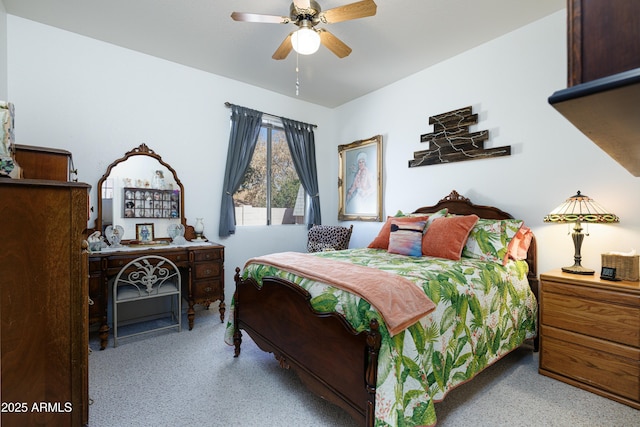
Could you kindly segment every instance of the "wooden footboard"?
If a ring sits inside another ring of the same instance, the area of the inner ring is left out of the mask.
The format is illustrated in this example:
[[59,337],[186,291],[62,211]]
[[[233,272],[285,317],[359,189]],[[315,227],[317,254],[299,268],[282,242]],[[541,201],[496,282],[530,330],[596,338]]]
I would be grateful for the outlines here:
[[377,362],[381,339],[376,319],[371,321],[369,331],[357,333],[340,314],[332,313],[318,313],[311,306],[309,292],[286,280],[273,277],[264,278],[261,288],[254,279],[243,280],[240,276],[240,269],[236,268],[235,281],[236,285],[234,321],[235,327],[234,333],[235,357],[239,356],[242,337],[241,329],[245,331],[262,350],[273,353],[282,367],[293,370],[312,392],[341,407],[365,426],[373,427],[375,422],[375,400],[377,377]]

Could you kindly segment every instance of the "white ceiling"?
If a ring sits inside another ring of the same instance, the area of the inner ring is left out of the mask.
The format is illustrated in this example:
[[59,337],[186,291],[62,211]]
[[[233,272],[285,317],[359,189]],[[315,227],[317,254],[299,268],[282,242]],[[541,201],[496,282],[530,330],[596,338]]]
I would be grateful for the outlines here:
[[[0,0],[4,3],[7,13],[11,14],[247,83],[295,98],[296,55],[293,51],[286,60],[276,61],[270,57],[286,36],[296,27],[292,25],[236,22],[229,17],[233,11],[288,16],[291,1],[285,0]],[[299,99],[328,107],[335,107],[394,82],[555,12],[565,8],[565,0],[377,0],[377,14],[372,17],[321,26],[330,31],[353,49],[352,54],[341,60],[323,47],[314,55],[299,56],[300,84]],[[324,11],[357,0],[317,0]]]

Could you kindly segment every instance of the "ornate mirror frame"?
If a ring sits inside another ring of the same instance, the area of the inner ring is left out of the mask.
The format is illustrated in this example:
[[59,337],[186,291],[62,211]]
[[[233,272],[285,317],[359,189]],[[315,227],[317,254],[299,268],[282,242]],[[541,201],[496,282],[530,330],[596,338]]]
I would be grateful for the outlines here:
[[188,226],[184,211],[184,188],[174,169],[169,164],[162,160],[161,156],[148,147],[146,144],[142,143],[141,145],[125,153],[123,157],[116,160],[108,166],[106,171],[97,183],[97,217],[94,226],[95,230],[103,231],[103,215],[102,190],[104,182],[109,178],[114,167],[128,160],[137,156],[147,156],[156,160],[172,174],[176,185],[180,191],[179,209],[180,213],[180,222],[185,228],[185,238],[190,239],[195,238],[195,233],[192,226]]

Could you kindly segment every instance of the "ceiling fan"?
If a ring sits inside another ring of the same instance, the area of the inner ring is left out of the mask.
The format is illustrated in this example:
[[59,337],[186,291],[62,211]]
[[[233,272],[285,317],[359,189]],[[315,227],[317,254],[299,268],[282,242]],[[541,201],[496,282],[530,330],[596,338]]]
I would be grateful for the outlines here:
[[323,11],[318,3],[313,0],[292,0],[289,16],[282,16],[237,12],[231,14],[232,19],[236,21],[285,24],[292,23],[299,28],[289,34],[273,54],[272,58],[278,60],[285,59],[292,49],[301,54],[311,54],[316,52],[321,43],[341,59],[351,54],[352,49],[331,33],[323,28],[316,29],[315,26],[321,23],[328,24],[346,21],[375,15],[377,7],[373,0],[364,0]]

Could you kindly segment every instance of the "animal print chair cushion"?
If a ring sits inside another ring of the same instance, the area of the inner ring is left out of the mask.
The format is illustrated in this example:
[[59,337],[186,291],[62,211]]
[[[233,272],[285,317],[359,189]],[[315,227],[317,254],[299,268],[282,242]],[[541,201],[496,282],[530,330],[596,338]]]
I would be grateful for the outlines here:
[[332,250],[339,250],[348,249],[350,239],[352,231],[353,225],[349,227],[321,225],[314,225],[308,232],[308,239],[307,248],[308,252],[318,252]]

